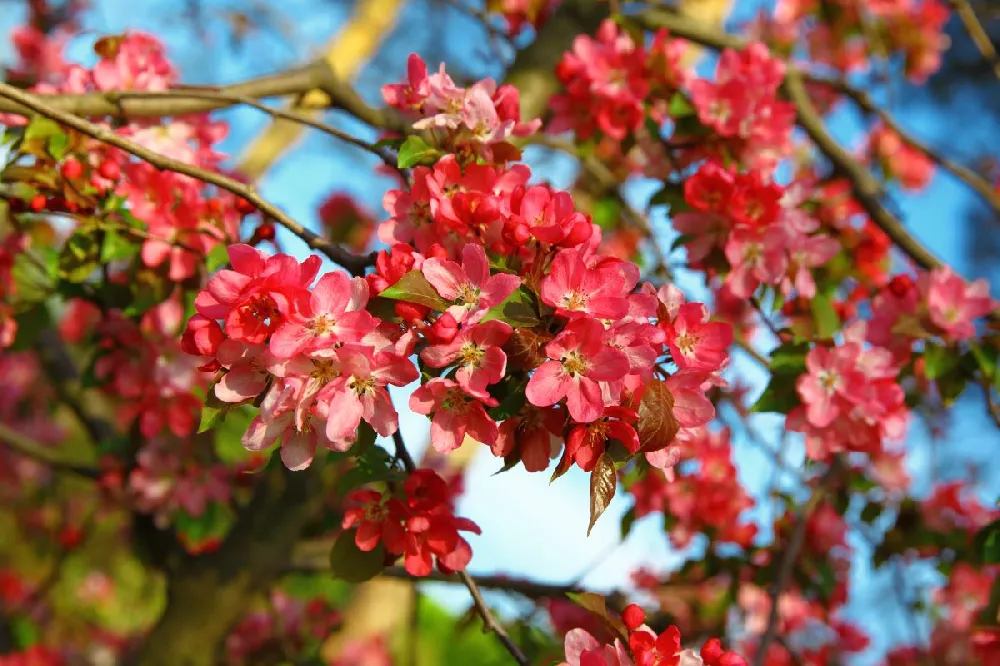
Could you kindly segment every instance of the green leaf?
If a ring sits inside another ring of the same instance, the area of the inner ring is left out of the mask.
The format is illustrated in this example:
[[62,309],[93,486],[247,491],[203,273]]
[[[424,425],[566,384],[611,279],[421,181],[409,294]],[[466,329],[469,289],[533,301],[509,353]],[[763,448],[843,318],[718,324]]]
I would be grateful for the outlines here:
[[671,215],[684,211],[691,210],[691,208],[686,201],[684,194],[684,187],[682,183],[669,182],[665,182],[662,188],[653,195],[648,204],[649,208],[660,205],[665,205],[669,206],[669,211]]
[[399,149],[397,163],[399,168],[409,168],[417,165],[424,164],[429,165],[435,163],[439,157],[443,154],[441,150],[431,147],[420,137],[416,135],[409,135]]
[[821,338],[825,339],[830,338],[839,330],[841,325],[840,318],[833,305],[832,299],[830,293],[817,293],[810,301],[810,306],[816,326],[817,335]]
[[[517,415],[526,403],[526,397],[525,392],[528,381],[527,376],[519,379],[513,376],[509,376],[492,388],[498,393],[491,391],[491,395],[499,401],[497,405],[487,410],[490,417],[495,421],[502,421]],[[504,397],[499,397],[499,392],[505,390]]]
[[493,320],[499,320],[518,328],[530,328],[536,326],[540,323],[535,307],[533,294],[525,287],[521,286],[509,295],[505,300],[489,309],[482,319],[481,323]]
[[214,382],[209,388],[205,404],[203,405],[198,433],[205,432],[221,424],[225,419],[229,412],[239,405],[232,403],[222,402],[216,395],[214,389]]
[[139,251],[139,246],[127,239],[118,232],[114,230],[109,230],[104,233],[104,236],[101,253],[101,263],[109,263],[114,261],[131,259]]
[[991,523],[978,532],[975,537],[975,542],[982,555],[984,564],[1000,564],[1000,519]]
[[[360,428],[356,448],[363,449],[355,459],[353,467],[343,474],[336,484],[336,493],[342,497],[355,488],[371,483],[391,480],[397,476],[392,467],[392,461],[390,455],[382,448],[374,445],[374,432],[368,424],[363,422]],[[371,440],[366,444],[363,440],[367,440]],[[360,432],[366,428],[366,432]]]
[[[231,465],[242,462],[252,455],[242,444],[242,438],[257,411],[250,405],[238,405],[229,411],[222,422],[218,424],[214,432],[214,446],[216,454],[222,462]],[[211,395],[215,395],[213,390]]]
[[50,155],[57,160],[61,160],[68,153],[69,141],[68,136],[62,132],[57,133],[48,137],[47,148]]
[[229,263],[228,247],[223,244],[219,244],[210,251],[206,257],[206,269],[207,273],[213,273]]
[[32,348],[38,341],[40,333],[51,325],[51,318],[47,308],[44,303],[40,303],[14,316],[17,327],[15,338],[8,350],[13,351],[24,351]]
[[771,352],[770,356],[771,360],[769,367],[772,374],[787,374],[797,376],[807,371],[805,360],[810,348],[809,343],[801,343],[789,342],[783,344]]
[[83,229],[75,233],[67,240],[59,257],[58,270],[59,277],[70,282],[80,283],[90,277],[99,266],[102,249],[95,236],[92,229]]
[[612,197],[604,197],[596,202],[592,207],[591,214],[593,222],[599,226],[603,230],[609,230],[617,227],[621,216],[621,211],[618,202]]
[[611,456],[606,451],[598,460],[591,474],[590,487],[590,519],[586,535],[589,536],[597,521],[607,508],[616,492],[617,482],[616,466]]
[[50,247],[34,248],[17,253],[14,258],[11,273],[16,287],[15,292],[20,302],[40,302],[48,298],[55,281],[59,258],[57,251]]
[[174,526],[182,540],[187,546],[197,546],[210,539],[221,539],[229,530],[234,522],[234,517],[232,511],[227,505],[214,501],[207,504],[203,513],[198,516],[193,516],[183,511],[178,511],[175,515]]
[[350,529],[340,535],[331,550],[330,557],[331,574],[336,578],[352,583],[359,583],[369,580],[379,574],[384,569],[385,555],[384,545],[380,543],[374,550],[366,552],[359,549],[355,542],[356,529]]
[[622,516],[620,526],[620,538],[623,542],[628,537],[632,529],[637,518],[635,505],[633,506]]
[[925,372],[927,378],[933,380],[941,378],[951,373],[959,364],[961,357],[956,349],[936,344],[928,341],[926,344],[923,357],[924,358]]
[[621,637],[627,640],[628,632],[622,621],[616,616],[609,613],[607,606],[606,599],[602,596],[598,594],[590,592],[583,592],[579,593],[567,593],[567,596],[572,602],[596,615],[601,618],[608,627]]
[[695,115],[696,111],[695,107],[682,92],[679,91],[674,93],[669,102],[668,110],[669,114],[672,118],[677,119]]
[[396,283],[379,294],[380,298],[410,302],[425,306],[435,310],[443,312],[449,305],[436,291],[426,279],[421,271],[414,270],[407,273]]
[[991,346],[985,349],[976,342],[970,342],[970,351],[977,362],[980,370],[987,379],[993,379],[996,373],[997,359],[997,350]]
[[751,407],[750,411],[756,413],[765,413],[770,412],[786,414],[801,403],[795,389],[795,381],[789,374],[778,374],[772,376],[765,390],[755,404]]
[[47,140],[56,135],[65,134],[60,126],[54,121],[48,118],[40,116],[34,116],[24,132],[24,138],[26,141],[35,140]]

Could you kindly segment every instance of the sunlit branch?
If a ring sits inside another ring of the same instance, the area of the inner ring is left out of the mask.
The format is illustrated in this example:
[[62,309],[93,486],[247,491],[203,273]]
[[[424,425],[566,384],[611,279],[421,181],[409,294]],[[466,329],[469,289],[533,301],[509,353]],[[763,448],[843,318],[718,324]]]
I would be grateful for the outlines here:
[[812,84],[826,85],[850,98],[867,114],[877,116],[885,126],[898,135],[900,139],[915,149],[923,153],[935,163],[965,183],[996,211],[1000,214],[1000,195],[990,183],[969,168],[943,155],[901,128],[894,118],[884,109],[875,104],[870,95],[865,91],[850,85],[843,81],[810,76],[806,76],[807,81]]
[[960,18],[970,38],[986,62],[992,69],[997,78],[1000,79],[1000,56],[974,10],[967,0],[950,0],[950,4]]
[[355,275],[362,275],[366,267],[374,264],[374,254],[363,256],[355,255],[309,230],[260,196],[253,188],[227,176],[181,162],[150,150],[119,135],[107,128],[96,125],[72,114],[50,106],[39,97],[22,91],[8,84],[0,82],[0,97],[15,101],[23,107],[51,119],[92,138],[120,149],[162,170],[167,170],[194,178],[213,185],[246,199],[264,214],[296,235],[311,248],[320,251]]

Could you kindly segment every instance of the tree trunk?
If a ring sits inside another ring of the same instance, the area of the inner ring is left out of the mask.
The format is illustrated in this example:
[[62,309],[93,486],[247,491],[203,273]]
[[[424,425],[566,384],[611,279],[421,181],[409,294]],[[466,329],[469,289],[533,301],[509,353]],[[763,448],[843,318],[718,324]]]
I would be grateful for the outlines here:
[[132,663],[142,666],[212,666],[217,663],[223,642],[231,628],[248,609],[255,597],[265,590],[281,573],[288,563],[294,545],[308,522],[319,510],[325,494],[319,471],[289,472],[279,464],[267,471],[251,502],[245,509],[230,534],[217,551],[200,557],[180,556],[167,566],[167,602],[165,610]]

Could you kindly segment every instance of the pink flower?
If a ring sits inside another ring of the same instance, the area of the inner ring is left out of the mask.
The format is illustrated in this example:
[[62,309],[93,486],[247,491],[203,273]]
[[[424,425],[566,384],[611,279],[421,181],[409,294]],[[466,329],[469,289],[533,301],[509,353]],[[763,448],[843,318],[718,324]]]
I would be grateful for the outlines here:
[[695,303],[685,303],[678,308],[676,317],[666,325],[667,342],[672,358],[679,368],[712,372],[721,368],[728,362],[728,348],[732,341],[732,327],[726,323],[709,321],[710,314],[705,304]]
[[420,377],[417,369],[409,359],[386,352],[371,353],[369,348],[346,344],[337,351],[341,375],[324,387],[317,396],[319,401],[327,403],[329,412],[326,428],[326,435],[338,450],[346,450],[354,440],[356,432],[362,418],[370,424],[381,436],[391,436],[398,429],[398,416],[385,385],[405,386]]
[[582,318],[573,321],[554,339],[546,345],[545,352],[549,359],[535,370],[526,388],[526,395],[531,404],[541,407],[556,404],[565,397],[570,415],[579,423],[588,423],[599,418],[605,409],[600,382],[611,382],[621,379],[629,371],[629,362],[625,353],[605,345],[606,333],[601,323],[594,319]]
[[459,385],[469,394],[479,398],[488,398],[487,386],[502,380],[506,370],[506,355],[501,347],[511,335],[513,329],[504,322],[493,320],[484,323],[463,327],[457,336],[448,344],[427,346],[421,353],[421,357],[430,367],[441,368],[457,362],[457,370],[455,376]]
[[308,295],[308,288],[319,269],[321,261],[318,256],[312,255],[300,263],[290,256],[281,254],[270,257],[249,245],[237,244],[228,248],[232,270],[222,269],[210,279],[205,289],[196,296],[195,305],[198,312],[207,318],[224,320],[226,334],[231,338],[254,344],[261,344],[280,324],[280,310],[291,310],[296,302],[304,302]]
[[326,274],[320,279],[312,290],[308,307],[302,310],[287,302],[278,305],[286,321],[275,332],[270,341],[270,351],[280,358],[288,358],[304,351],[330,345],[336,342],[358,342],[376,328],[377,322],[364,308],[368,299],[368,283],[361,277],[351,278],[345,273],[339,271]]
[[859,351],[858,345],[849,344],[832,349],[819,346],[812,348],[805,359],[808,373],[798,378],[796,385],[797,391],[807,409],[807,417],[810,423],[819,428],[829,426],[841,413],[841,394],[857,393],[861,391],[863,379],[856,370]]
[[777,284],[784,275],[787,264],[787,258],[785,250],[787,236],[785,230],[777,226],[772,226],[762,232],[740,229],[733,232],[725,246],[725,255],[732,268],[726,280],[734,295],[748,299],[761,283],[768,284]]
[[381,90],[383,98],[387,104],[401,110],[415,111],[421,108],[428,93],[428,81],[426,64],[419,55],[412,53],[408,56],[407,67],[407,79],[406,83],[384,85]]
[[986,280],[980,279],[969,285],[947,267],[931,270],[927,292],[927,302],[931,321],[943,330],[947,336],[957,341],[975,337],[975,319],[989,314],[995,307],[994,301],[989,297],[989,286]]
[[504,273],[499,273],[491,276],[485,251],[481,245],[470,243],[465,245],[462,252],[463,261],[461,265],[453,261],[430,258],[423,262],[422,270],[426,278],[442,298],[455,303],[446,310],[460,323],[474,323],[483,317],[486,310],[500,303],[520,286],[521,280],[516,276]]
[[578,628],[570,631],[566,634],[564,646],[567,661],[557,666],[635,666],[627,650],[620,640],[616,639],[614,645],[602,645],[589,633],[583,629]]
[[[412,395],[409,404],[412,411],[429,416],[433,415],[431,426],[431,444],[435,450],[441,453],[447,453],[456,449],[461,445],[467,435],[479,442],[490,445],[494,444],[498,435],[498,426],[486,413],[483,403],[470,397],[457,382],[449,379],[435,378],[415,390]],[[493,407],[498,403],[490,397],[485,403]]]
[[789,271],[791,278],[786,277],[782,284],[782,292],[787,296],[791,293],[793,284],[799,296],[812,299],[816,293],[816,286],[810,269],[823,265],[837,254],[841,245],[834,239],[822,234],[811,236],[803,234],[795,234],[789,244],[788,251],[790,256]]
[[598,318],[619,319],[627,314],[629,306],[626,296],[637,282],[620,270],[620,265],[616,263],[600,268],[588,268],[580,252],[574,249],[559,251],[552,263],[549,274],[541,283],[540,295],[544,302],[556,308],[558,314],[567,317],[577,317],[587,315]]

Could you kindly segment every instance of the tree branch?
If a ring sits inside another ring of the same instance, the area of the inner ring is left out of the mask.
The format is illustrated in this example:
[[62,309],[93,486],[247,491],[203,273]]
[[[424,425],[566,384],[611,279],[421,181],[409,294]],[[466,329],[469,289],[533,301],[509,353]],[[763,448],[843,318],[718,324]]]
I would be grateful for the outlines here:
[[[35,96],[50,108],[81,117],[154,118],[198,114],[233,106],[238,103],[221,98],[209,99],[188,94],[195,91],[213,91],[229,98],[249,98],[258,99],[299,95],[311,89],[331,87],[332,74],[327,63],[319,61],[300,68],[220,87],[204,86],[176,87],[166,92],[166,96],[159,99],[125,99],[113,91],[76,94],[39,94]],[[14,99],[0,99],[0,113],[11,113],[28,116],[35,110]]]
[[968,167],[946,157],[901,128],[892,116],[885,110],[875,104],[871,97],[866,91],[853,87],[845,81],[827,79],[819,77],[808,76],[804,77],[809,83],[829,86],[836,91],[845,95],[853,101],[867,114],[877,116],[885,126],[894,132],[907,144],[925,154],[935,163],[965,183],[996,211],[1000,214],[1000,195],[991,184]]
[[970,38],[986,62],[992,69],[997,78],[1000,79],[1000,56],[974,10],[967,0],[950,0],[950,4],[960,18]]
[[759,643],[754,657],[753,666],[764,666],[768,647],[777,635],[779,616],[779,598],[791,580],[798,555],[804,544],[809,518],[825,496],[827,487],[839,470],[839,461],[835,458],[829,465],[828,469],[813,490],[809,498],[799,511],[791,538],[780,564],[778,575],[770,592],[771,605],[769,614],[768,623]]
[[99,469],[83,464],[70,462],[53,455],[52,451],[47,447],[24,435],[0,421],[0,440],[16,453],[46,465],[56,471],[65,472],[88,479],[97,479],[99,475]]
[[36,113],[49,118],[92,138],[120,149],[160,169],[182,174],[213,185],[244,198],[265,214],[300,238],[311,248],[322,252],[354,275],[362,275],[366,267],[374,264],[374,253],[364,256],[355,255],[314,233],[265,200],[251,187],[224,175],[187,164],[147,149],[119,135],[107,128],[96,125],[65,111],[52,107],[36,96],[22,91],[0,81],[0,97],[9,99]]

